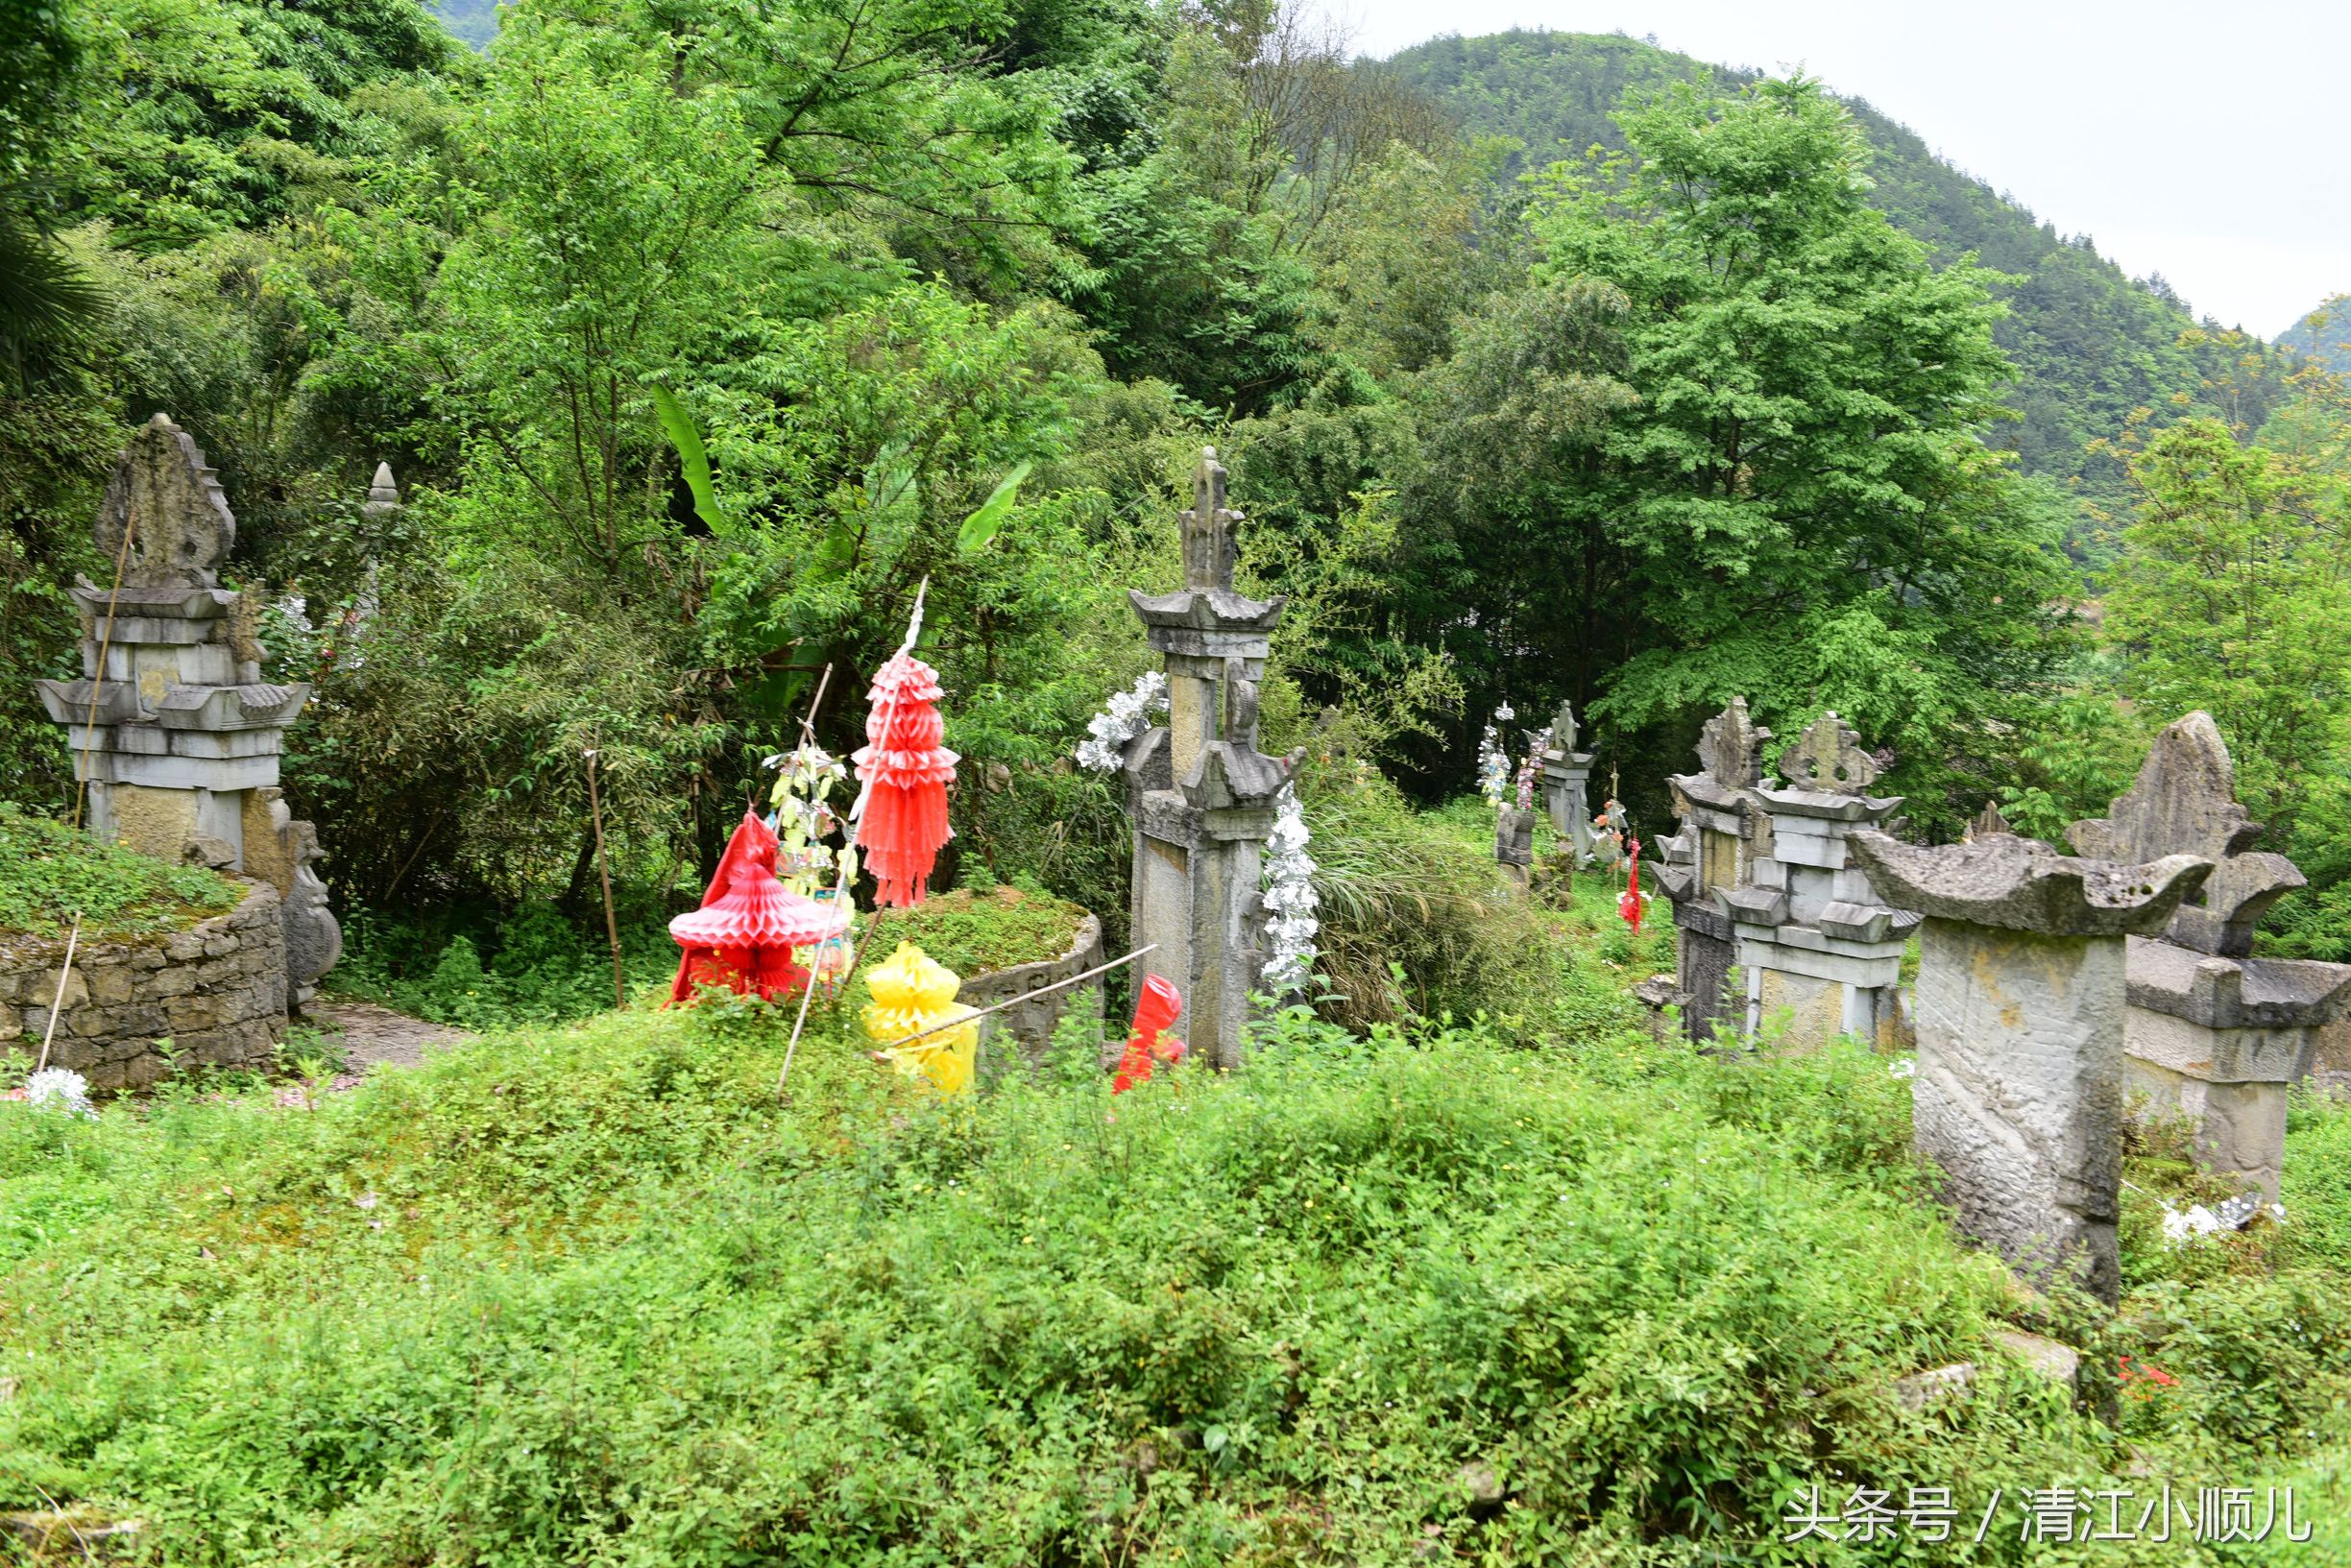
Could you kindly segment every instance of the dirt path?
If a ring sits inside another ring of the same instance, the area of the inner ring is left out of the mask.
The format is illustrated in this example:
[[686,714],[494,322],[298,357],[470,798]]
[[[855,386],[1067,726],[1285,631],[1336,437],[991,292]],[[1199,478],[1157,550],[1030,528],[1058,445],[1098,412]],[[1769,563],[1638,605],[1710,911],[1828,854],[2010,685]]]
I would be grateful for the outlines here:
[[350,1088],[377,1065],[421,1066],[427,1049],[448,1048],[473,1039],[472,1035],[450,1026],[415,1019],[369,1002],[336,999],[319,1001],[304,1008],[304,1021],[327,1032],[340,1035],[348,1056],[348,1067],[334,1081],[337,1088]]

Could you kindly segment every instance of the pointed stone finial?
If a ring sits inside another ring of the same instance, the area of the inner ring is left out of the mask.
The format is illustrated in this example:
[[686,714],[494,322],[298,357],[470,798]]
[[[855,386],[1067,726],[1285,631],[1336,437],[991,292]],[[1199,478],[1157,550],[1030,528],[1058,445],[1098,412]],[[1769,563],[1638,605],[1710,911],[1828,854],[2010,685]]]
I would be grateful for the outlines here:
[[1551,748],[1566,755],[1575,755],[1580,733],[1580,727],[1574,712],[1571,700],[1563,700],[1555,713],[1550,727]]
[[2305,878],[2286,856],[2248,849],[2262,831],[2235,797],[2233,760],[2211,714],[2197,710],[2169,725],[2159,734],[2130,791],[2113,801],[2108,817],[2076,822],[2067,832],[2073,848],[2084,856],[2121,860],[2151,860],[2167,855],[2194,855],[2217,862],[2201,899],[2177,910],[2165,935],[2174,944],[2219,956],[2249,955],[2256,926],[2270,905],[2287,892],[2305,885]]
[[363,510],[370,514],[397,510],[401,504],[401,497],[388,461],[379,461]]
[[1989,801],[1972,821],[1967,833],[1971,842],[1998,836],[2015,836],[2015,832],[1996,803]]
[[1879,769],[1874,758],[1860,747],[1858,735],[1831,711],[1824,713],[1781,754],[1778,769],[1793,787],[1832,794],[1860,795],[1878,775]]
[[1716,783],[1732,789],[1755,786],[1760,781],[1760,747],[1773,732],[1751,722],[1745,696],[1735,696],[1724,711],[1705,724],[1697,749],[1705,773]]
[[190,436],[159,411],[126,445],[103,497],[93,531],[97,544],[110,558],[121,554],[126,529],[131,537],[123,572],[124,587],[142,589],[170,588],[210,589],[218,586],[217,569],[235,540],[235,522],[215,473]]
[[1193,479],[1194,502],[1192,509],[1181,516],[1186,589],[1231,591],[1237,551],[1234,529],[1244,517],[1226,507],[1226,470],[1218,462],[1214,446],[1204,446]]

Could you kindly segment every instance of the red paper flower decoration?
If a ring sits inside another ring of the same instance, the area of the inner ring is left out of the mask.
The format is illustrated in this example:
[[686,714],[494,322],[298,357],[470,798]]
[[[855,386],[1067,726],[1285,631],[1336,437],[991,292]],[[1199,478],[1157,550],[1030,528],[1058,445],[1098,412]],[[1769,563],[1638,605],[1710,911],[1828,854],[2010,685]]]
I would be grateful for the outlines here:
[[934,704],[944,694],[931,666],[902,652],[884,664],[871,688],[866,745],[855,754],[858,775],[869,791],[857,837],[878,884],[876,905],[909,906],[921,904],[938,849],[953,835],[947,813],[947,787],[954,780],[957,755],[940,746],[944,724]]
[[1619,914],[1631,926],[1634,936],[1639,935],[1642,921],[1644,900],[1640,887],[1639,862],[1638,858],[1640,844],[1636,837],[1628,840],[1627,855],[1628,883],[1619,900]]
[[1114,1079],[1112,1094],[1122,1093],[1151,1077],[1154,1058],[1173,1062],[1180,1059],[1186,1048],[1181,1040],[1162,1041],[1163,1032],[1174,1025],[1181,1009],[1181,996],[1172,982],[1154,974],[1145,977],[1123,1059]]
[[774,870],[780,841],[755,812],[746,811],[697,910],[673,918],[668,929],[685,950],[670,999],[673,1003],[691,1001],[697,985],[722,985],[742,995],[755,991],[764,999],[789,993],[807,981],[807,972],[792,963],[792,948],[818,944],[839,934],[848,926],[849,913],[802,898],[784,886]]

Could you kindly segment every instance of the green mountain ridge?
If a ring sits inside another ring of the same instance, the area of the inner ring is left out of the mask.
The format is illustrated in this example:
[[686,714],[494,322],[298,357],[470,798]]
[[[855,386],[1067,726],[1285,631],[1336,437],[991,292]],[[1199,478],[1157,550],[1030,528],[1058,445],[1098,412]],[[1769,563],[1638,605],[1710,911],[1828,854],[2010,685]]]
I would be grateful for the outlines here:
[[452,36],[477,51],[485,49],[497,36],[498,0],[438,0],[429,8]]
[[[1995,332],[2019,373],[2007,398],[2019,420],[1995,437],[2017,450],[2025,470],[2072,480],[2095,497],[2118,495],[2123,475],[2114,458],[2088,450],[2091,443],[2116,434],[2137,407],[2185,413],[2203,401],[2222,364],[2218,347],[2180,341],[2192,329],[2218,332],[2216,323],[2199,323],[2160,279],[2134,281],[2083,236],[2067,236],[1985,182],[1936,156],[1922,137],[1861,99],[1843,98],[1874,150],[1872,203],[1946,262],[1968,253],[2012,279],[2002,291],[2010,312]],[[1466,133],[1515,137],[1526,149],[1504,160],[1503,179],[1581,155],[1593,144],[1619,150],[1624,141],[1612,116],[1627,90],[1657,90],[1678,82],[1708,83],[1727,94],[1759,79],[1759,73],[1713,65],[1626,36],[1515,30],[1478,37],[1442,36],[1391,56],[1386,67],[1448,109]]]
[[2351,297],[2339,297],[2314,309],[2276,339],[2274,346],[2299,354],[2339,374],[2351,374]]

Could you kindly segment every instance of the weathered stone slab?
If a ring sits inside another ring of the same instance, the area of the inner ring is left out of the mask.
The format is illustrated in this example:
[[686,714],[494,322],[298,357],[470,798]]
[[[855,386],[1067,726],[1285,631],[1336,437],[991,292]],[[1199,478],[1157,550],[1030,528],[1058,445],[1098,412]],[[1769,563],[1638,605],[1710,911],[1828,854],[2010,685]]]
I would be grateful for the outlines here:
[[1883,902],[1924,911],[1915,1009],[1918,1059],[1913,1080],[1915,1146],[1943,1169],[1960,1227],[2034,1278],[2069,1277],[2111,1303],[2118,1299],[2120,1279],[2114,1227],[2119,1203],[2125,1000],[2125,932],[2157,930],[2212,872],[2211,861],[2184,855],[2132,867],[2063,856],[2039,842],[2006,835],[1928,850],[1905,846],[1880,832],[1862,831],[1850,843]]
[[2198,710],[2160,731],[2131,790],[2112,803],[2109,817],[2073,823],[2067,837],[2081,855],[2139,862],[2180,854],[2198,856],[2217,864],[2198,900],[2179,906],[2163,935],[2178,946],[2234,957],[2250,953],[2257,922],[2278,897],[2306,883],[2302,875],[2284,856],[2248,849],[2262,832],[2235,798],[2233,762],[2211,716]]
[[2119,1297],[2118,1217],[2122,1101],[2122,945],[2114,937],[2058,935],[1929,918],[1921,929],[1922,959],[1915,997],[1919,1062],[1913,1078],[1915,1146],[1944,1170],[1961,1227],[2033,1278],[2069,1277],[2110,1303]]

